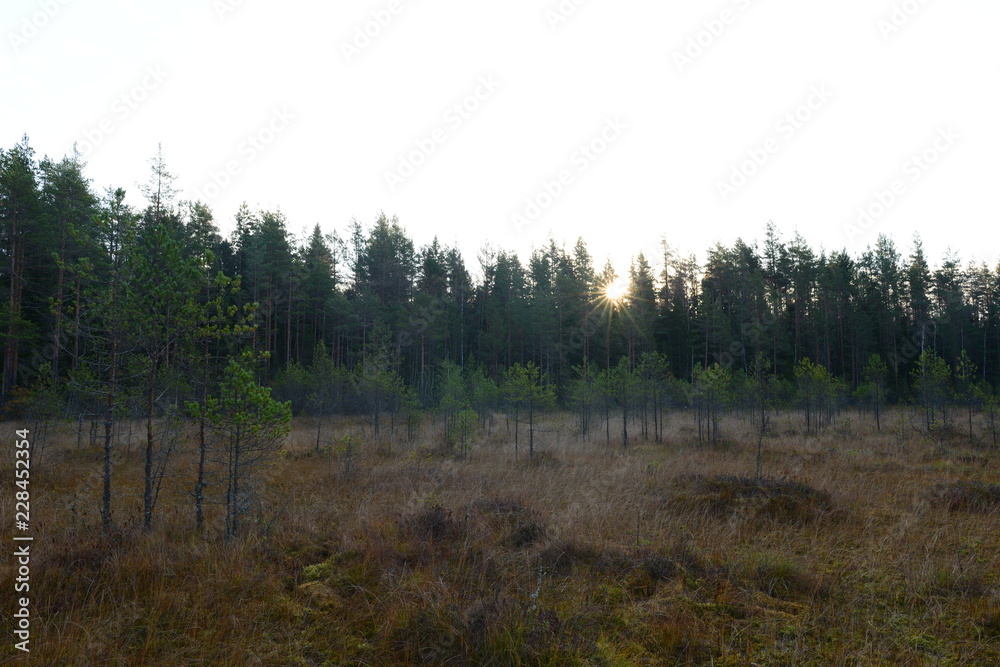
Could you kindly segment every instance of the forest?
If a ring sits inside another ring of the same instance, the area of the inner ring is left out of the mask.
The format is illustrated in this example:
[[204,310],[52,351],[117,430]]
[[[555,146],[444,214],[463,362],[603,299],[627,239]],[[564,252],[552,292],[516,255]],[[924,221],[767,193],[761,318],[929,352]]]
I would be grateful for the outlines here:
[[[795,383],[802,363],[812,364],[827,378],[835,403],[916,401],[929,369],[940,371],[949,399],[988,403],[1000,377],[1000,268],[968,264],[950,252],[933,268],[916,236],[911,254],[903,259],[893,240],[882,235],[858,257],[843,251],[817,252],[798,234],[786,241],[772,223],[766,227],[762,244],[737,241],[708,249],[704,265],[672,248],[666,228],[659,258],[637,253],[624,277],[609,263],[598,269],[583,237],[569,250],[552,239],[523,262],[513,253],[485,246],[472,270],[459,249],[434,242],[417,250],[399,221],[380,213],[369,227],[352,220],[342,234],[319,228],[297,239],[281,211],[239,209],[231,238],[223,238],[207,204],[181,200],[161,153],[154,157],[142,193],[148,205],[133,210],[120,187],[96,193],[78,157],[37,160],[26,138],[0,155],[0,214],[3,220],[3,372],[0,396],[11,415],[56,403],[70,413],[100,413],[109,407],[131,416],[196,399],[214,392],[226,361],[249,349],[260,358],[254,377],[299,412],[359,413],[370,409],[375,391],[386,410],[438,408],[456,372],[469,389],[467,401],[484,400],[514,366],[532,365],[561,407],[571,408],[601,374],[624,372],[633,379],[692,384],[714,367],[734,381],[751,376],[758,356],[784,404],[801,402]],[[325,396],[316,396],[316,375],[325,373]],[[686,400],[682,386],[673,386],[674,399]]]
[[624,275],[594,257],[581,236],[570,248],[553,238],[526,258],[486,244],[472,260],[437,239],[419,249],[396,216],[296,233],[283,212],[241,206],[226,237],[208,204],[183,199],[161,150],[137,176],[143,206],[129,205],[124,187],[95,187],[79,154],[38,159],[26,137],[0,153],[2,419],[31,449],[31,501],[46,535],[33,565],[35,645],[45,664],[119,664],[124,655],[145,664],[750,664],[985,664],[1000,657],[1000,608],[996,603],[1000,487],[994,484],[1000,408],[1000,268],[965,262],[954,251],[930,260],[916,234],[905,258],[892,238],[878,234],[863,253],[813,249],[799,232],[786,237],[773,222],[753,231],[764,239],[709,247],[702,262],[674,247],[667,223],[659,247],[638,249]]

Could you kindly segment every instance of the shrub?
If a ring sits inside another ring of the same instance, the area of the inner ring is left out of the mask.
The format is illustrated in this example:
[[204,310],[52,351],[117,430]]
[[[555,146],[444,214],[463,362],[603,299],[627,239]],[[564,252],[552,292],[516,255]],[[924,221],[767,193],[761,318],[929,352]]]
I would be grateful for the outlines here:
[[498,499],[486,500],[476,500],[470,509],[496,532],[501,535],[500,542],[506,546],[517,549],[527,547],[541,540],[546,534],[546,528],[539,513],[534,509],[512,499]]
[[816,587],[814,581],[793,562],[783,557],[771,554],[759,553],[751,556],[735,566],[733,574],[739,579],[751,586],[773,597],[786,598],[813,593]]
[[960,482],[936,484],[930,491],[930,498],[931,504],[937,507],[946,507],[950,511],[986,512],[1000,508],[1000,485],[973,481],[958,481]]
[[673,499],[679,506],[703,510],[716,516],[729,515],[743,508],[756,518],[788,522],[811,520],[832,512],[834,506],[829,494],[802,483],[791,480],[766,478],[757,479],[749,477],[688,475],[675,480]]
[[419,538],[437,540],[454,535],[457,531],[458,526],[454,519],[451,511],[436,503],[430,505],[423,509],[399,518],[398,523],[401,532]]

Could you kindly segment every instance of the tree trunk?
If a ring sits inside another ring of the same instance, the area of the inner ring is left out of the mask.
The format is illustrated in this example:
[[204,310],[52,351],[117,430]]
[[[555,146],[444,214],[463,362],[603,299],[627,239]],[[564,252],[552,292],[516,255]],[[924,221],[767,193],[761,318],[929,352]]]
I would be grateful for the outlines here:
[[875,413],[877,429],[880,433],[881,429],[880,422],[881,414],[881,401],[880,396],[881,388],[878,386],[876,386],[875,409]]
[[242,443],[241,433],[238,432],[232,436],[232,447],[229,464],[229,483],[227,489],[226,542],[237,536],[238,528],[239,501],[238,497],[239,487],[239,460]]
[[61,335],[61,325],[63,306],[64,282],[64,263],[63,259],[65,255],[65,234],[63,234],[60,243],[60,250],[58,260],[58,270],[56,295],[54,301],[54,318],[52,334],[53,350],[52,367],[52,374],[53,378],[58,378]]
[[111,457],[113,430],[113,391],[108,394],[108,406],[105,421],[104,455],[103,464],[103,487],[101,515],[102,519],[102,528],[106,533],[111,527],[111,511],[110,507],[111,495],[111,476],[112,472]]
[[106,398],[106,410],[105,423],[102,509],[101,513],[102,519],[102,527],[106,532],[111,526],[111,455],[114,421],[114,412],[117,366],[117,339],[113,337],[112,342],[110,375],[109,386]]
[[533,401],[529,401],[529,458],[533,458],[534,451],[533,448],[534,422],[534,408]]
[[152,526],[153,498],[153,463],[154,447],[153,416],[157,362],[154,358],[150,361],[152,365],[148,381],[146,413],[146,439],[144,481],[144,512],[143,527],[148,532]]
[[208,340],[203,343],[201,408],[199,416],[199,457],[197,479],[195,491],[196,515],[196,528],[200,531],[203,527],[204,522],[203,507],[205,464],[207,448],[205,429],[206,425],[206,414],[208,383]]
[[[519,409],[515,407],[515,460],[518,456],[519,440]],[[508,429],[509,432],[509,426]]]
[[628,433],[627,426],[628,416],[627,397],[623,397],[622,409],[623,421],[622,427],[623,439],[623,449],[627,449],[628,443]]
[[291,323],[293,295],[291,277],[289,277],[288,290],[288,300],[286,318],[286,365],[291,362],[292,336],[292,330]]
[[19,324],[21,312],[23,288],[24,256],[24,241],[15,219],[11,235],[9,306],[7,336],[4,352],[4,360],[2,382],[0,389],[0,400],[5,399],[16,383],[19,345]]
[[81,307],[80,296],[81,298],[81,278],[79,275],[76,280],[75,293],[75,307],[74,330],[74,341],[73,354],[71,363],[71,367],[74,372],[77,368],[79,357],[80,329]]

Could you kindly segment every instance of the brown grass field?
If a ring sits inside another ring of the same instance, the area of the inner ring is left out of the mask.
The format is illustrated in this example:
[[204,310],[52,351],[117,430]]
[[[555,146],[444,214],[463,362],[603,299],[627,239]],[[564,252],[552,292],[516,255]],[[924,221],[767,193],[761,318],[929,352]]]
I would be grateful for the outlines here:
[[[763,482],[754,480],[756,437],[738,416],[723,421],[723,442],[699,445],[691,414],[675,412],[662,445],[633,438],[624,452],[614,430],[609,447],[602,426],[582,442],[568,413],[549,417],[536,437],[536,459],[527,461],[524,441],[518,461],[502,415],[491,431],[477,434],[467,460],[443,447],[442,427],[427,417],[413,443],[401,432],[374,443],[362,422],[338,421],[328,429],[333,437],[357,432],[361,443],[349,475],[336,446],[315,453],[315,422],[299,417],[284,448],[263,471],[244,539],[223,543],[219,502],[209,505],[205,532],[194,531],[194,453],[189,445],[171,462],[151,533],[141,532],[142,453],[137,444],[115,450],[113,533],[100,531],[101,450],[78,442],[74,424],[52,438],[32,471],[31,654],[15,650],[11,615],[15,606],[13,445],[3,447],[0,509],[6,544],[0,570],[4,632],[0,663],[41,665],[767,665],[1000,665],[1000,486],[1000,453],[957,433],[928,439],[911,427],[908,415],[890,416],[881,433],[854,412],[820,435],[806,435],[800,414],[781,414],[764,442]],[[11,443],[19,424],[5,423],[5,442]],[[208,491],[218,502],[220,482]]]

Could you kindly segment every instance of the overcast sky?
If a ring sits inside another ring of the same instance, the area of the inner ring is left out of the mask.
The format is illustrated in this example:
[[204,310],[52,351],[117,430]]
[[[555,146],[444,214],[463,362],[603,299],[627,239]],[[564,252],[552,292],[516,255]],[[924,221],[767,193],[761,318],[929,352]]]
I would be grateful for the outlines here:
[[718,0],[705,2],[390,0],[327,3],[260,0],[4,0],[0,10],[0,145],[11,147],[26,132],[39,156],[62,157],[78,141],[96,187],[125,186],[135,203],[159,142],[184,198],[206,200],[226,233],[239,203],[284,210],[293,234],[319,223],[325,231],[344,231],[352,217],[368,225],[380,211],[397,216],[419,247],[436,235],[446,244],[459,244],[473,270],[477,251],[485,242],[526,255],[550,236],[569,247],[583,235],[599,266],[609,255],[622,272],[637,251],[658,256],[661,236],[684,253],[703,254],[715,242],[761,239],[769,219],[788,237],[797,229],[816,249],[861,251],[884,231],[908,254],[913,231],[919,231],[934,265],[950,245],[964,260],[999,261],[996,193],[1000,139],[1000,42],[996,37],[1000,6],[995,0],[843,0],[837,3],[794,0]]

